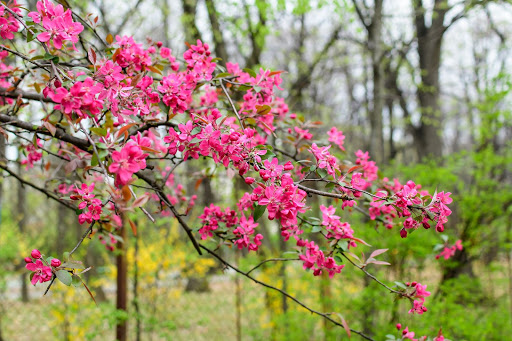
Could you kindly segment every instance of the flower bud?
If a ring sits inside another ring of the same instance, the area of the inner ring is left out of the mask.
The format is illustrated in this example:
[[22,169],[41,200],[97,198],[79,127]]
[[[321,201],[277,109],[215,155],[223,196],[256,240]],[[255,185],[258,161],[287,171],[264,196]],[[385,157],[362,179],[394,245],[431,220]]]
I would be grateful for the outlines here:
[[35,249],[33,251],[32,249],[31,256],[32,258],[37,259],[41,258],[41,254],[39,250]]
[[401,330],[402,326],[400,323],[397,323],[396,326],[397,330]]
[[254,183],[255,181],[255,179],[251,177],[246,177],[245,179],[245,183],[249,185]]
[[407,236],[407,232],[403,227],[400,231],[400,234],[401,238],[406,238]]
[[51,266],[55,268],[60,266],[61,265],[61,261],[58,259],[55,258],[51,260]]
[[160,41],[159,40],[156,44],[158,48],[162,47],[163,45],[164,44]]
[[438,232],[442,232],[444,231],[444,227],[443,225],[440,225],[436,226],[436,231]]
[[28,257],[25,257],[24,261],[28,264],[33,262],[32,258]]
[[293,165],[289,160],[286,164],[285,162],[284,169],[284,170],[288,171],[293,169],[294,167]]

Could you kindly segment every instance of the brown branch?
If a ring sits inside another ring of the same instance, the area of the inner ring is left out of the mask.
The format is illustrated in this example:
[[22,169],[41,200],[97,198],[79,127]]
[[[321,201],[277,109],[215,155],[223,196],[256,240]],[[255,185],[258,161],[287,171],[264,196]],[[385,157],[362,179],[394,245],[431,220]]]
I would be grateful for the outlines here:
[[22,178],[17,174],[8,168],[4,163],[0,163],[0,169],[2,169],[7,172],[11,176],[17,179],[21,184],[26,185],[44,194],[48,197],[69,208],[76,211],[76,207],[66,202],[55,196],[45,189],[38,186],[32,183],[27,181]]
[[139,171],[135,175],[140,179],[144,181],[153,188],[155,192],[164,204],[169,207],[169,208],[175,216],[178,221],[187,234],[192,243],[199,254],[202,255],[201,251],[200,246],[194,236],[192,229],[188,225],[183,219],[176,209],[171,203],[166,196],[160,185],[154,179]]
[[[323,313],[315,310],[309,307],[305,304],[283,290],[261,281],[253,277],[248,273],[241,270],[229,263],[213,251],[202,245],[199,246],[218,260],[225,265],[240,274],[246,277],[256,283],[267,288],[278,292],[296,303],[313,314],[320,316],[327,320],[340,327],[345,328],[342,323],[338,322],[329,316],[329,313]],[[357,330],[350,329],[350,331],[361,336],[363,339],[375,341],[372,338]]]
[[[53,136],[46,128],[23,121],[22,121],[15,117],[3,114],[0,114],[0,122],[32,132],[49,136]],[[55,133],[53,137],[62,141],[70,143],[75,146],[82,150],[87,151],[90,146],[89,141],[67,134],[63,129],[57,128]]]
[[270,258],[272,259],[267,259],[263,261],[257,265],[253,267],[253,268],[246,272],[246,274],[249,274],[260,267],[264,264],[268,262],[272,262],[287,261],[297,261],[301,259],[295,258]]

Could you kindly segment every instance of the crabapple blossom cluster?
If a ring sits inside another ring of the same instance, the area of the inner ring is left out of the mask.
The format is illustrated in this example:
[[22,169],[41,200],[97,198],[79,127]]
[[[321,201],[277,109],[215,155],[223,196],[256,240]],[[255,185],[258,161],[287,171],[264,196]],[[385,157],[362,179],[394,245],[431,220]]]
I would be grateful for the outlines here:
[[43,154],[38,150],[43,147],[43,143],[42,140],[37,138],[36,140],[36,144],[35,145],[31,143],[26,145],[25,148],[24,152],[26,153],[27,158],[22,160],[21,163],[22,165],[26,165],[26,169],[28,169],[33,168],[34,164],[35,163],[42,159]]
[[[0,37],[3,39],[10,40],[14,39],[14,34],[19,30],[20,24],[13,14],[2,6],[0,6]],[[7,5],[8,8],[17,15],[21,15],[21,10],[16,0],[11,0]]]
[[344,136],[342,131],[338,131],[337,127],[332,127],[328,132],[329,137],[328,141],[333,143],[337,145],[342,151],[346,151],[343,145],[344,144],[345,136]]
[[455,244],[449,247],[447,246],[443,247],[445,248],[434,258],[438,259],[441,257],[442,257],[446,260],[447,260],[453,256],[454,256],[457,250],[461,250],[463,249],[462,242],[461,240],[457,240]]
[[431,295],[430,291],[426,291],[427,285],[423,285],[419,283],[415,282],[410,282],[412,283],[406,282],[406,286],[411,288],[414,290],[408,295],[413,301],[413,307],[409,310],[409,314],[416,313],[420,315],[427,311],[427,308],[424,306],[425,298]]
[[83,183],[80,188],[75,186],[74,191],[76,194],[71,195],[69,199],[76,200],[81,200],[78,206],[78,209],[83,211],[78,216],[79,223],[82,224],[86,222],[90,224],[94,221],[99,221],[102,213],[102,203],[100,199],[95,198],[95,194],[91,193],[94,191],[95,184],[94,182],[89,185]]
[[46,43],[51,40],[55,49],[61,49],[64,42],[68,41],[72,43],[74,51],[76,49],[75,44],[79,40],[78,36],[84,30],[82,24],[73,21],[72,16],[72,11],[69,9],[65,10],[61,4],[55,5],[49,0],[37,1],[37,12],[31,12],[27,14],[35,24],[41,24],[44,29],[37,37],[39,41]]
[[61,86],[61,84],[58,80],[54,82],[55,90],[54,90],[49,87],[45,88],[44,95],[52,99],[55,103],[59,103],[53,107],[71,117],[74,112],[80,118],[96,117],[103,109],[103,100],[98,98],[99,94],[103,91],[104,87],[102,84],[95,82],[92,78],[88,77],[83,82],[78,81],[73,84],[69,90]]
[[[405,327],[402,331],[402,326],[399,322],[396,326],[397,330],[400,331],[401,329],[401,340],[421,341],[425,341],[427,340],[427,336],[423,336],[418,338],[414,338],[415,336],[415,332],[410,331],[408,327]],[[439,330],[438,335],[432,340],[435,341],[447,341],[443,335],[441,330]]]
[[[422,185],[417,185],[412,181],[408,181],[405,185],[401,185],[396,178],[392,185],[384,184],[384,190],[379,189],[370,204],[370,217],[374,220],[379,216],[385,217],[385,227],[392,228],[392,218],[398,217],[405,218],[400,234],[403,239],[412,231],[422,226],[427,230],[431,227],[430,222],[436,223],[436,231],[440,232],[444,232],[444,225],[447,221],[447,217],[451,214],[451,210],[446,206],[452,202],[451,193],[438,192],[431,197],[427,191],[421,190]],[[387,191],[394,193],[389,196],[386,195]],[[426,204],[428,198],[432,198],[429,204]],[[387,178],[383,179],[387,182]]]
[[[146,158],[150,155],[143,152],[140,144],[135,139],[131,139],[122,147],[120,151],[116,151],[112,152],[112,162],[108,170],[113,174],[115,174],[115,182],[116,186],[121,187],[129,183],[132,179],[133,174],[141,170],[146,168]],[[149,139],[144,138],[141,143],[150,143]]]
[[26,264],[26,269],[33,272],[31,276],[31,282],[34,286],[38,283],[43,283],[49,281],[53,278],[53,271],[62,265],[60,259],[52,258],[49,265],[46,260],[44,260],[40,251],[36,249],[31,251],[31,256],[24,259]]
[[203,214],[199,216],[202,227],[198,230],[203,240],[213,236],[215,230],[217,235],[223,235],[224,239],[232,239],[234,244],[240,249],[246,248],[250,251],[257,251],[263,238],[261,234],[254,235],[258,223],[255,223],[253,217],[248,218],[242,213],[240,219],[235,211],[230,209],[229,207],[222,211],[221,208],[213,204],[208,207],[205,207]]

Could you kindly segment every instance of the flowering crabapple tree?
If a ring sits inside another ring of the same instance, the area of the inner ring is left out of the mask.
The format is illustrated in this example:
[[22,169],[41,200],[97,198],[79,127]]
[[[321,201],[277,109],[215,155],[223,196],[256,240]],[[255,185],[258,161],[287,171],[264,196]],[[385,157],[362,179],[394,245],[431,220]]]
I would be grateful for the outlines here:
[[[366,270],[369,264],[382,265],[388,264],[375,258],[387,249],[373,250],[367,259],[359,259],[351,251],[371,245],[358,237],[358,232],[338,215],[341,211],[366,215],[391,233],[398,233],[405,240],[410,233],[442,233],[451,211],[447,206],[452,200],[448,192],[429,193],[414,182],[378,177],[378,167],[367,152],[359,150],[352,156],[345,154],[345,135],[334,126],[323,135],[319,123],[290,112],[285,100],[278,96],[282,72],[263,69],[257,71],[211,57],[209,45],[200,41],[188,45],[185,53],[179,57],[158,41],[137,42],[130,36],[100,37],[95,29],[97,20],[84,19],[68,7],[45,0],[37,2],[37,11],[29,11],[14,0],[0,3],[0,71],[0,131],[10,146],[16,146],[22,156],[18,160],[4,158],[0,164],[3,174],[14,178],[51,199],[77,212],[77,219],[84,227],[83,238],[61,259],[50,257],[51,250],[32,250],[25,260],[32,284],[48,282],[47,292],[57,280],[66,285],[86,286],[80,275],[89,269],[72,255],[86,238],[99,237],[109,250],[122,249],[126,239],[125,226],[130,226],[134,235],[138,229],[125,213],[139,210],[152,222],[159,216],[172,216],[177,220],[190,240],[192,252],[211,255],[236,272],[270,289],[278,291],[311,312],[365,339],[373,338],[349,327],[347,321],[335,319],[332,314],[314,310],[286,292],[260,280],[252,273],[262,262],[249,271],[240,270],[217,253],[219,246],[228,245],[258,253],[266,236],[260,233],[258,220],[265,218],[279,223],[281,237],[295,249],[297,261],[313,276],[327,275],[334,280],[341,277],[344,266],[354,266],[381,285],[383,289],[411,302],[409,313],[421,315],[428,312],[426,300],[430,295],[426,285],[413,281],[390,287]],[[202,158],[210,159],[218,165],[214,171],[234,174],[246,183],[245,191],[233,209],[218,203],[199,208],[201,214],[196,218],[189,215],[197,197],[186,193],[175,172],[180,165]],[[325,197],[331,204],[320,206],[321,216],[315,217],[306,200],[313,196]],[[69,177],[52,179],[51,162],[61,164]],[[396,339],[424,340],[428,337],[414,338],[414,333],[397,325],[400,332]],[[24,176],[41,172],[48,179],[43,186]],[[23,173],[13,171],[17,161],[22,165]],[[216,241],[216,248],[206,246],[205,241]],[[440,331],[434,340],[445,340]]]

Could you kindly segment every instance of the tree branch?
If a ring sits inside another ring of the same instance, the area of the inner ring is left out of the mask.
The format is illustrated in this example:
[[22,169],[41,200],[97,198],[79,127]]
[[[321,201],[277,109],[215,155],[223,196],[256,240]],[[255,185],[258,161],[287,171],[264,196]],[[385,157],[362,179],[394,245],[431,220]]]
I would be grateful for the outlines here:
[[[309,307],[305,304],[289,294],[285,291],[264,282],[260,281],[252,276],[247,272],[242,271],[233,265],[229,263],[213,251],[202,245],[200,247],[228,267],[232,269],[238,273],[246,277],[256,283],[267,288],[278,292],[290,299],[307,310],[313,314],[320,316],[336,325],[340,327],[345,328],[342,323],[338,322],[329,316],[329,313],[323,313],[315,310]],[[367,340],[375,341],[375,340],[361,332],[350,328],[350,331],[361,336],[363,338]]]

